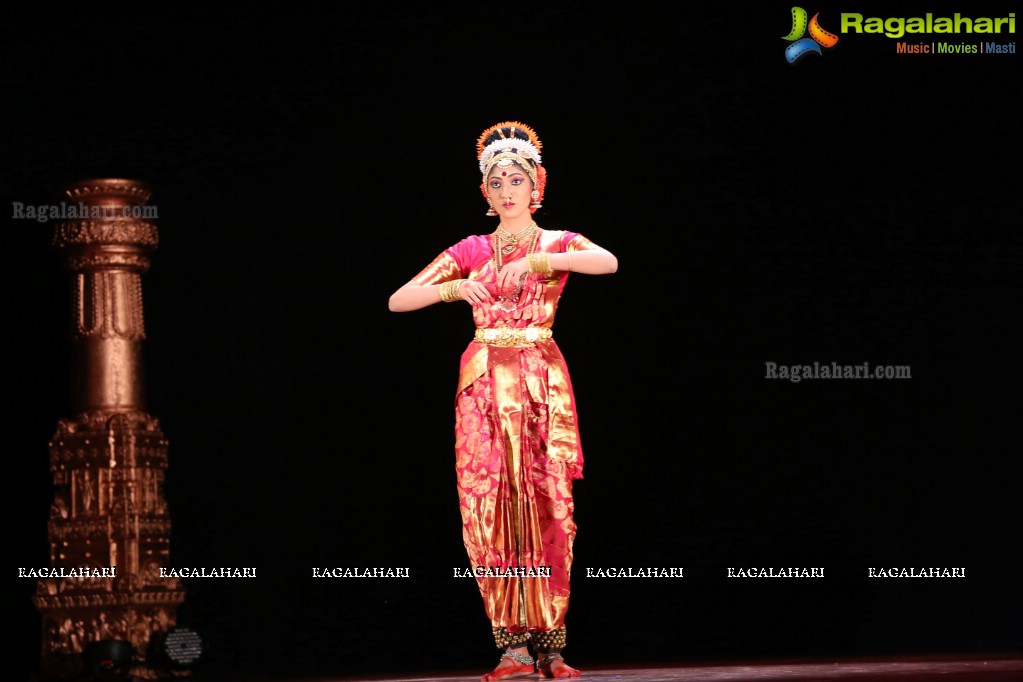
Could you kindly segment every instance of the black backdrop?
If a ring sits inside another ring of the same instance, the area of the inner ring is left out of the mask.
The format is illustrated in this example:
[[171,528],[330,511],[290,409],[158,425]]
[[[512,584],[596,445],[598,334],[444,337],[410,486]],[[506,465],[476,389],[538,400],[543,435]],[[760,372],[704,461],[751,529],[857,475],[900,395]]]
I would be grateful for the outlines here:
[[[466,308],[455,304],[402,315],[387,312],[387,296],[454,240],[494,229],[479,195],[473,143],[482,129],[504,118],[526,121],[540,132],[550,178],[541,226],[579,230],[620,257],[618,274],[570,279],[555,330],[575,380],[588,471],[576,487],[578,535],[570,621],[570,659],[578,664],[1013,651],[1023,642],[1017,574],[1020,381],[1019,59],[1017,55],[898,55],[889,37],[843,34],[838,46],[790,66],[783,57],[790,7],[606,8],[577,3],[551,7],[400,8],[386,4],[357,10],[95,9],[12,18],[4,43],[5,191],[9,202],[48,203],[70,180],[127,176],[153,184],[161,242],[145,282],[147,403],[171,442],[168,482],[174,566],[256,566],[258,580],[190,581],[178,622],[201,633],[208,649],[207,676],[486,669],[495,658],[475,583],[451,577],[465,563],[454,486],[451,412],[458,357],[473,327]],[[4,236],[7,379],[5,490],[11,547],[7,570],[47,564],[46,520],[52,496],[46,446],[59,418],[68,416],[67,282],[47,244],[53,225],[12,219]],[[910,365],[911,381],[766,381],[765,363],[814,363]],[[30,580],[14,579],[8,613],[18,671],[34,667],[40,639]],[[313,580],[318,566],[408,566],[407,580]],[[727,579],[727,567],[822,566],[825,580]],[[808,10],[837,32],[839,11],[910,17],[939,7],[829,4]],[[870,580],[868,567],[964,567],[964,580]],[[683,580],[586,579],[585,567],[684,567]]]

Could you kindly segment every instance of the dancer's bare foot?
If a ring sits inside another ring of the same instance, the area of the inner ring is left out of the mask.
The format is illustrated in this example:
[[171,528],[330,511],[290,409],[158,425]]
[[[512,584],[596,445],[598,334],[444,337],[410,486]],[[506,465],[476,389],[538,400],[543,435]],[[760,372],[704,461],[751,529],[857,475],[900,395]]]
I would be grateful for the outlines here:
[[551,653],[538,656],[538,661],[537,666],[541,677],[549,679],[578,677],[582,674],[579,670],[567,665],[560,653]]
[[522,646],[507,650],[503,655],[500,662],[494,670],[481,677],[481,682],[489,682],[526,676],[533,674],[535,670],[533,659],[529,655],[527,646]]

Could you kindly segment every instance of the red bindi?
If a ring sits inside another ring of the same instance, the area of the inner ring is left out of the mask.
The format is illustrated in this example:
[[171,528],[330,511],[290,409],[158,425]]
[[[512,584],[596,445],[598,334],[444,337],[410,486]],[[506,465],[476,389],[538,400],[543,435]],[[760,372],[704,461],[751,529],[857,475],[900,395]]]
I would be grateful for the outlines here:
[[507,176],[507,172],[506,171],[502,171],[502,176]]

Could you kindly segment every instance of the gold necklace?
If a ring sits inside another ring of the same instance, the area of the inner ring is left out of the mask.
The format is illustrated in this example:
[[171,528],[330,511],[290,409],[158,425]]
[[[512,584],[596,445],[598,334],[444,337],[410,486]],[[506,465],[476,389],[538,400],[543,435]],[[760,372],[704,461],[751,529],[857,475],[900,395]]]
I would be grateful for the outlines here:
[[[516,309],[518,300],[521,296],[525,281],[528,273],[523,273],[519,279],[514,290],[508,296],[499,291],[497,299],[493,304],[493,308],[506,312],[511,312]],[[499,249],[499,237],[495,232],[493,242],[493,254],[492,259],[496,273],[500,273],[503,264],[502,253],[503,249]],[[533,253],[539,241],[540,229],[533,223],[530,229],[535,228],[532,233],[536,236],[530,240],[527,246],[526,259]],[[524,230],[517,234],[521,236]],[[506,250],[505,255],[511,252]],[[515,245],[511,244],[513,250]],[[519,239],[525,238],[520,236]]]
[[[502,237],[497,233],[502,232],[508,233],[498,228],[498,231],[493,234],[492,259],[494,263],[495,271],[499,274],[503,265],[503,260],[502,255],[508,255],[512,253],[516,247],[516,242],[534,235],[538,236],[540,230],[534,221],[528,226],[514,235],[509,235],[515,237],[513,242],[505,246],[499,248]],[[534,252],[538,239],[531,240],[527,246],[526,258]],[[524,234],[529,231],[529,235]]]
[[[538,227],[534,220],[529,225],[518,232],[513,234],[508,232],[499,226],[494,233],[496,237],[508,243],[500,249],[504,255],[509,255],[516,247],[517,242],[530,236]],[[497,250],[497,241],[495,238],[495,254]]]

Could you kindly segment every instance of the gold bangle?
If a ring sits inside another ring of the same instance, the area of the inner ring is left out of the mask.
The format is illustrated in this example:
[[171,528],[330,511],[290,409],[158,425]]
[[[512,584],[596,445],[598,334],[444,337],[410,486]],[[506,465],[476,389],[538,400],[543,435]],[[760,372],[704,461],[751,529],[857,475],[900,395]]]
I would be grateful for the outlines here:
[[468,280],[462,279],[457,279],[442,283],[439,289],[440,297],[443,302],[453,302],[461,300],[460,291],[461,284]]
[[528,254],[527,259],[530,272],[542,274],[546,276],[552,274],[552,269],[550,263],[550,254],[546,252]]

